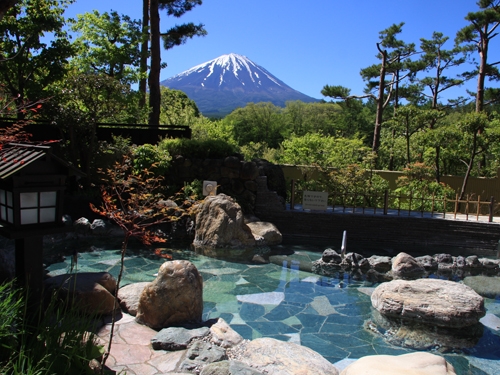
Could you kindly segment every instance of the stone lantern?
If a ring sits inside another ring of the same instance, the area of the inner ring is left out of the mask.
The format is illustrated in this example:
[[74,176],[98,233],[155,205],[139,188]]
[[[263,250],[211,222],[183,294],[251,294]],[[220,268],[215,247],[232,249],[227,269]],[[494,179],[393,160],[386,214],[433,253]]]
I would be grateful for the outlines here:
[[43,146],[15,143],[5,144],[0,151],[0,235],[15,240],[16,256],[16,277],[21,285],[26,285],[35,293],[40,291],[43,279],[43,235],[59,233],[66,231],[62,220],[63,210],[63,195],[66,184],[66,179],[70,173],[77,171],[66,162],[52,154],[50,146]]

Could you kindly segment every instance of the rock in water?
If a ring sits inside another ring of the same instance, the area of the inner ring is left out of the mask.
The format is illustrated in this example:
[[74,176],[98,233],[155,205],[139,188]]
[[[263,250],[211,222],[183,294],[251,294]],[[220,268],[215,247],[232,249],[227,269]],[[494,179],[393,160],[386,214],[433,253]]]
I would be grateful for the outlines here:
[[429,353],[421,352],[413,353],[396,356],[384,355],[376,355],[363,357],[347,367],[341,373],[341,375],[363,375],[367,374],[374,375],[399,375],[403,374],[408,375],[456,375],[454,367],[442,357]]
[[417,280],[395,280],[381,284],[374,291],[371,296],[372,306],[385,316],[392,318],[418,321],[420,323],[445,327],[467,327],[478,323],[485,314],[484,299],[471,288],[466,285],[446,280],[434,279],[419,279]]

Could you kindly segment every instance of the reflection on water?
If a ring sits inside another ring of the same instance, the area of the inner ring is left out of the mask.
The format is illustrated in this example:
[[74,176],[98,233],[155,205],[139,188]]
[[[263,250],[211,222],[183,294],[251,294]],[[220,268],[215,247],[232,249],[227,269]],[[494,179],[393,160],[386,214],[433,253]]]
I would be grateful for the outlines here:
[[[411,352],[410,346],[442,353],[455,367],[457,374],[470,374],[479,375],[500,373],[500,326],[494,322],[500,321],[500,300],[486,299],[487,314],[484,326],[477,327],[483,331],[482,337],[479,333],[471,340],[462,341],[460,337],[451,338],[448,342],[425,346],[411,329],[404,325],[398,326],[405,340],[391,338],[388,333],[395,328],[381,325],[377,327],[369,325],[374,319],[369,295],[377,284],[367,280],[362,274],[343,272],[327,277],[310,273],[310,263],[320,258],[325,244],[313,244],[307,245],[281,245],[278,249],[282,252],[293,255],[275,255],[270,264],[256,264],[212,258],[191,251],[188,246],[167,247],[157,251],[132,244],[125,258],[122,285],[143,281],[152,281],[161,264],[171,258],[188,260],[194,263],[204,278],[204,319],[221,317],[246,339],[253,339],[264,336],[297,343],[309,347],[318,352],[333,363],[349,358],[356,359],[366,355],[387,354],[395,355]],[[77,272],[94,272],[107,271],[117,277],[120,264],[120,243],[107,244],[94,241],[90,244],[80,241],[50,246],[46,252],[50,264],[47,268],[50,275],[68,273],[71,267],[71,255],[76,249],[78,253]],[[62,254],[67,258],[62,261]]]

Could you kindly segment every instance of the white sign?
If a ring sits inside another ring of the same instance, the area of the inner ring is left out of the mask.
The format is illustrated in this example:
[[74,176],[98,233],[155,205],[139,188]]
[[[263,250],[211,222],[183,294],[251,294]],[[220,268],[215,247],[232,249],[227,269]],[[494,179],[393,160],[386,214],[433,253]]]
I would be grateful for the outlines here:
[[307,191],[303,191],[303,198],[302,203],[303,209],[318,210],[327,210],[328,192]]
[[203,195],[205,196],[212,195],[216,195],[217,183],[217,181],[209,181],[205,180],[204,182],[203,180]]

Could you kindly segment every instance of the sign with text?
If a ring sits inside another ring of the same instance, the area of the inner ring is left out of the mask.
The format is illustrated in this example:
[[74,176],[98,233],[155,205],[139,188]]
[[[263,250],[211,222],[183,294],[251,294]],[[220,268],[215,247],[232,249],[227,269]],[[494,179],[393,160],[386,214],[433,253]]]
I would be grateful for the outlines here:
[[303,209],[318,210],[327,210],[328,192],[308,191],[304,191],[303,196],[302,203]]

